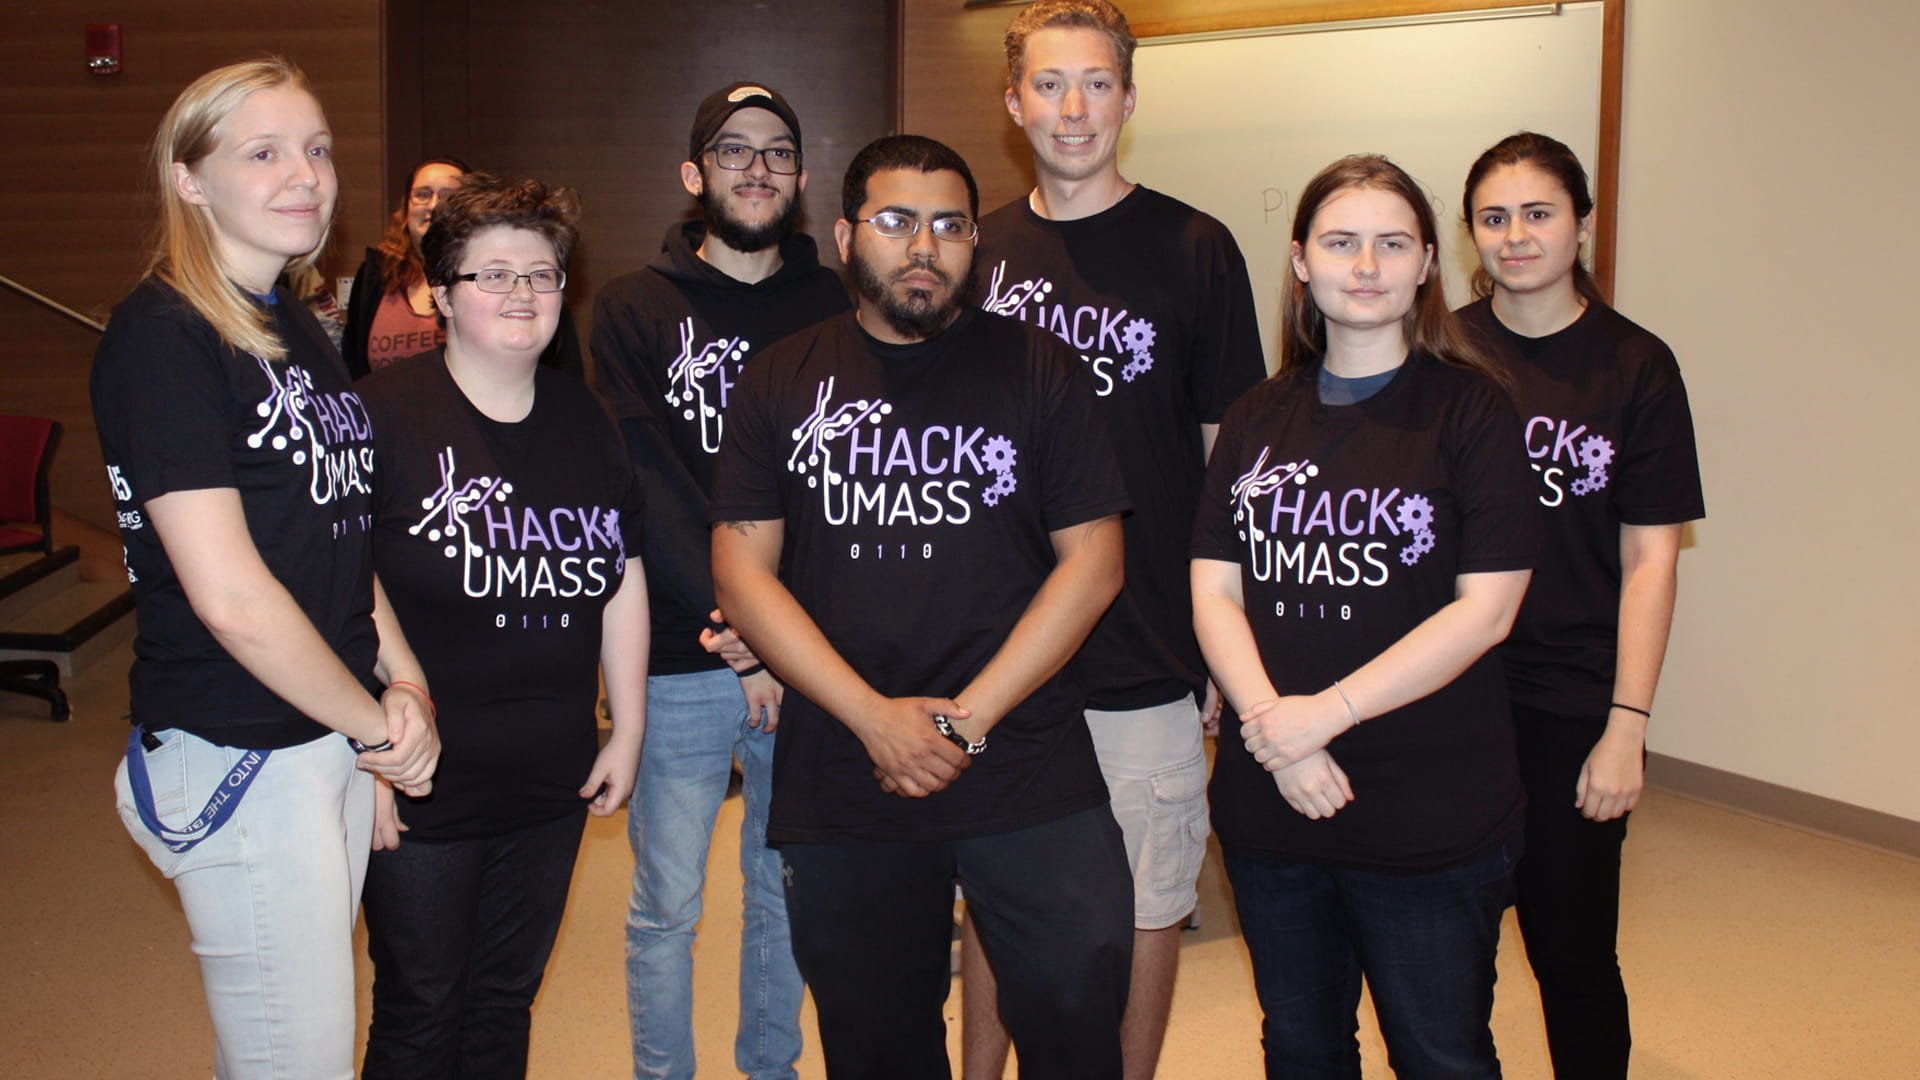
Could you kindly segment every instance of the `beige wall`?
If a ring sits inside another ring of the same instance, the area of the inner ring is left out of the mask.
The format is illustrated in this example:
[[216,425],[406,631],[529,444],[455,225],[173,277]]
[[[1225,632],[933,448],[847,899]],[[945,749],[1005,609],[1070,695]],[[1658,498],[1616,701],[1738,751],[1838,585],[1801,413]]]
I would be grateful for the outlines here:
[[1650,743],[1661,753],[1919,821],[1920,707],[1920,586],[1920,513],[1913,447],[1920,382],[1912,331],[1920,221],[1912,194],[1920,157],[1920,71],[1910,53],[1920,34],[1920,10],[1902,0],[1866,0],[1824,5],[1788,0],[1633,0],[1628,9],[1617,294],[1621,309],[1668,340],[1684,365],[1699,431],[1709,513],[1683,557],[1680,610]]
[[[1920,34],[1920,9],[1898,0],[1809,5],[1797,0],[1631,0],[1627,28],[1617,292],[1621,310],[1670,341],[1686,372],[1699,431],[1709,512],[1682,558],[1681,602],[1650,745],[1666,755],[1920,822],[1920,738],[1920,558],[1920,505],[1910,444],[1920,380],[1907,307],[1920,280],[1920,221],[1910,189],[1920,162],[1920,68],[1908,54]],[[999,193],[1021,190],[1019,143],[1008,144],[992,88],[1008,7],[966,12],[946,0],[904,0],[903,127],[952,140]]]

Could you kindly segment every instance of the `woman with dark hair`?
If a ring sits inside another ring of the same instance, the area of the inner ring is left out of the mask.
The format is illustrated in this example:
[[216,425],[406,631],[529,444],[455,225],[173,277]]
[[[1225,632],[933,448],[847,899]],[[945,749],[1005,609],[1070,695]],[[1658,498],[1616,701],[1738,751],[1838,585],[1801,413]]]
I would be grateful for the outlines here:
[[[543,368],[537,361],[561,322],[567,260],[578,238],[578,203],[572,191],[472,174],[439,205],[422,245],[426,277],[448,333],[444,349],[393,364],[358,384],[375,426],[380,471],[373,508],[375,557],[401,620],[414,627],[421,664],[442,688],[443,769],[431,798],[399,800],[381,788],[364,905],[376,978],[364,1077],[522,1076],[533,1004],[561,919],[586,816],[617,813],[633,789],[643,730],[649,617],[637,535],[642,509],[624,448],[611,421],[582,382]],[[596,664],[603,673],[614,728],[603,749],[598,742]]]
[[1500,655],[1512,697],[1521,775],[1527,791],[1526,854],[1516,876],[1516,906],[1526,952],[1539,984],[1552,1061],[1558,1078],[1625,1077],[1631,1043],[1627,1000],[1616,951],[1621,853],[1627,818],[1643,789],[1645,736],[1672,617],[1683,523],[1705,515],[1688,401],[1675,358],[1664,343],[1610,308],[1578,254],[1592,227],[1593,206],[1584,170],[1568,146],[1543,135],[1522,132],[1501,141],[1474,162],[1465,184],[1465,217],[1481,260],[1473,303],[1459,312],[1465,326],[1514,381],[1539,503],[1546,508],[1545,541],[1534,583]]
[[147,278],[117,307],[95,355],[90,390],[137,606],[138,627],[130,683],[133,730],[115,781],[119,813],[132,835],[177,890],[191,931],[216,1039],[216,1077],[351,1077],[355,1023],[352,937],[372,830],[374,772],[404,790],[425,795],[438,751],[425,680],[374,579],[368,530],[374,457],[365,411],[314,317],[277,280],[288,267],[304,267],[325,244],[338,189],[327,122],[300,69],[276,57],[212,70],[184,90],[161,122],[152,151],[161,218]]
[[[379,245],[369,248],[350,289],[342,351],[349,373],[356,379],[401,359],[436,350],[445,340],[445,333],[433,301],[422,258],[421,245],[435,209],[473,170],[457,157],[432,157],[417,163],[410,173],[406,194],[391,216]],[[563,309],[560,327],[541,359],[543,365],[579,375],[583,366],[571,321]]]
[[1499,381],[1459,334],[1441,293],[1433,214],[1417,183],[1384,158],[1361,156],[1336,161],[1305,187],[1293,225],[1280,370],[1226,413],[1208,470],[1191,553],[1195,624],[1208,664],[1238,720],[1238,738],[1221,738],[1209,795],[1259,993],[1268,1076],[1360,1077],[1356,1013],[1363,977],[1370,988],[1394,1069],[1406,1076],[1495,1077],[1500,1074],[1489,1026],[1499,925],[1520,851],[1522,798],[1513,756],[1505,687],[1490,651],[1505,634],[1525,591],[1534,554],[1534,521],[1517,420]]

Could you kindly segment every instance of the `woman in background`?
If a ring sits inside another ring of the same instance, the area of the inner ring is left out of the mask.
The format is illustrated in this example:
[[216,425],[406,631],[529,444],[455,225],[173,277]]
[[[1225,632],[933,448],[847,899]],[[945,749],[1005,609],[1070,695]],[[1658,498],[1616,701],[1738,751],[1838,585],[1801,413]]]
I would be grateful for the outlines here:
[[1608,307],[1578,254],[1593,224],[1585,172],[1568,146],[1546,136],[1522,132],[1499,142],[1474,162],[1465,185],[1466,220],[1482,262],[1474,283],[1478,300],[1458,313],[1471,334],[1513,379],[1546,522],[1540,564],[1511,636],[1500,650],[1512,698],[1522,779],[1527,789],[1526,854],[1517,873],[1517,911],[1529,961],[1538,980],[1554,1070],[1560,1079],[1626,1077],[1630,1045],[1628,1005],[1616,951],[1621,853],[1627,818],[1642,792],[1646,729],[1668,639],[1683,523],[1705,515],[1687,395],[1673,354],[1661,341]]
[[[375,502],[375,560],[401,619],[413,628],[421,664],[440,689],[445,755],[433,796],[399,803],[383,788],[365,899],[374,980],[373,1015],[363,1073],[367,1079],[524,1076],[532,1006],[560,924],[586,817],[617,813],[633,789],[641,745],[649,626],[638,530],[642,510],[625,451],[613,424],[584,384],[538,365],[561,321],[567,259],[579,236],[574,193],[528,180],[510,184],[476,172],[442,202],[424,239],[425,272],[448,335],[444,349],[391,365],[358,384],[374,422],[380,471]],[[603,672],[614,731],[603,749],[598,743],[596,666]]]
[[147,278],[116,308],[90,373],[93,407],[117,508],[139,619],[130,679],[133,731],[116,779],[118,809],[130,833],[177,889],[191,930],[216,1039],[216,1077],[350,1078],[355,1024],[352,935],[372,831],[374,772],[406,791],[427,794],[438,749],[424,677],[384,602],[371,562],[372,435],[336,353],[307,309],[275,280],[324,246],[338,189],[326,119],[299,69],[275,58],[216,69],[190,84],[163,118],[152,152],[162,219]]
[[437,349],[445,340],[423,268],[420,246],[438,202],[457,188],[470,168],[457,158],[429,158],[414,166],[400,206],[393,212],[378,247],[368,248],[348,294],[348,310],[342,352],[350,374],[356,379],[400,359]]
[[1489,1027],[1498,931],[1521,846],[1522,805],[1504,683],[1490,651],[1505,635],[1527,585],[1535,544],[1534,513],[1517,420],[1497,378],[1462,338],[1441,292],[1433,214],[1418,184],[1385,158],[1356,155],[1329,165],[1304,188],[1293,227],[1280,369],[1227,412],[1209,465],[1191,546],[1195,626],[1209,667],[1237,718],[1238,738],[1221,737],[1208,796],[1261,999],[1267,1076],[1360,1078],[1357,1009],[1363,978],[1370,988],[1394,1070],[1405,1077],[1498,1077],[1499,1066]]

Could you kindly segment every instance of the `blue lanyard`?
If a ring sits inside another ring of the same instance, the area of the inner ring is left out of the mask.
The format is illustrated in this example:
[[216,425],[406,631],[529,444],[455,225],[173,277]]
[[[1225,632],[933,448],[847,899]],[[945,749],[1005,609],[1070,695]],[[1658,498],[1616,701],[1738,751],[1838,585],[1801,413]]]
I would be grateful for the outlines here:
[[160,821],[156,811],[149,774],[145,763],[141,727],[135,726],[130,731],[126,752],[129,782],[136,810],[143,824],[173,852],[182,854],[219,830],[237,809],[243,796],[271,752],[251,749],[237,761],[198,815],[180,830],[169,830]]

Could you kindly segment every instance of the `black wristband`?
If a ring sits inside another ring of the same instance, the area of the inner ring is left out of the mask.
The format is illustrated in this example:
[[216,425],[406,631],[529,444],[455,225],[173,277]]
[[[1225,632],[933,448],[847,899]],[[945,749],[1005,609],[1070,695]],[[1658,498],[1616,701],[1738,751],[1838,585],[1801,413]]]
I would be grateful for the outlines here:
[[737,678],[744,679],[765,672],[767,669],[765,663],[756,663],[748,669],[741,670],[736,672]]
[[387,739],[375,745],[367,745],[349,736],[347,740],[353,750],[357,753],[384,752],[393,749],[394,744],[391,739]]
[[1620,709],[1643,716],[1648,719],[1652,719],[1650,711],[1615,701],[1611,703],[1610,707],[1616,709]]

